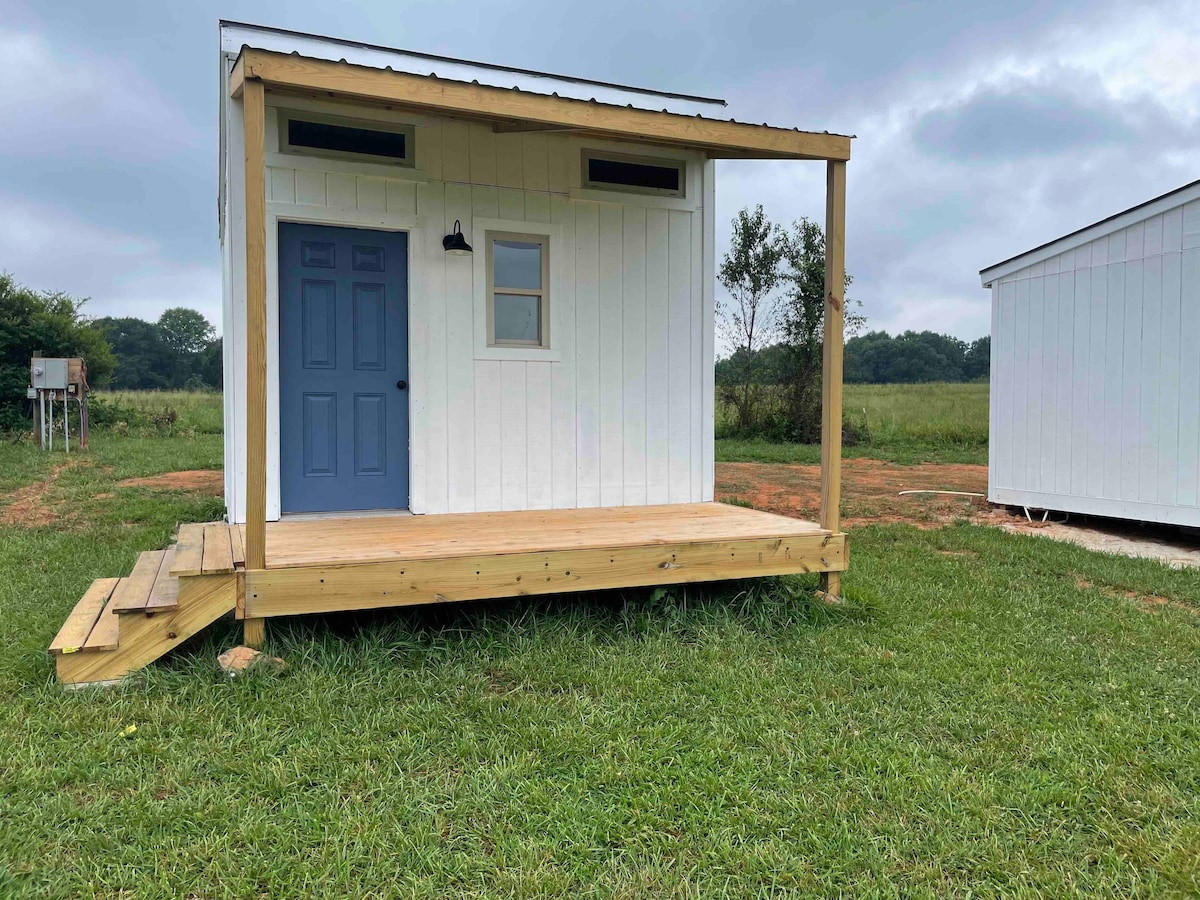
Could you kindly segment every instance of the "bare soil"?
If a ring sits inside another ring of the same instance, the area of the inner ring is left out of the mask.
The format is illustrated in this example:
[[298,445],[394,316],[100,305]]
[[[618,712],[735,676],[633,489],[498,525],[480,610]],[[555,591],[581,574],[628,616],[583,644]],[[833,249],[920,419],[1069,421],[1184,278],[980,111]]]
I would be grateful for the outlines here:
[[70,460],[54,467],[44,480],[32,483],[0,497],[0,502],[8,501],[0,510],[0,525],[15,525],[32,528],[53,524],[59,519],[58,510],[48,502],[48,494],[63,471],[76,464],[76,460]]
[[[870,459],[845,459],[842,463],[843,524],[847,527],[871,523],[905,522],[922,527],[934,527],[965,519],[975,521],[993,515],[984,498],[936,494],[899,495],[904,490],[933,490],[987,493],[987,467],[982,465],[928,463],[908,466]],[[819,518],[820,496],[820,467],[762,463],[717,463],[716,468],[716,492],[718,500],[748,503],[755,508],[810,520]]]
[[223,472],[219,470],[186,470],[147,477],[126,479],[117,483],[117,487],[143,487],[160,490],[177,490],[193,492],[211,496],[222,496],[224,491],[224,479]]

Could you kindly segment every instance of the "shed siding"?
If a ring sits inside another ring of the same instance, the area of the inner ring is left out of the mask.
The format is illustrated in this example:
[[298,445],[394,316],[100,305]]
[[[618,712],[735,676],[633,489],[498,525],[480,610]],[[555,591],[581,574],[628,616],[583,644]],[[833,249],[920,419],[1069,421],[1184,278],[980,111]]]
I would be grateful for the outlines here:
[[995,502],[1083,513],[1200,526],[1200,199],[1149,216],[1004,276],[993,283],[992,434],[989,473],[989,498]]
[[[495,134],[485,124],[421,117],[416,134],[416,171],[271,153],[277,116],[268,108],[267,207],[285,217],[286,203],[331,223],[415,222],[410,278],[411,509],[429,513],[700,501],[713,498],[712,460],[697,440],[712,428],[712,326],[702,285],[712,278],[712,238],[703,221],[704,182],[712,178],[712,163],[694,157],[689,164],[687,202],[615,195],[610,203],[579,195],[581,143],[563,134]],[[479,254],[484,251],[483,233],[471,234],[475,218],[549,224],[559,230],[551,249],[552,342],[555,360],[477,358],[474,270],[470,260],[446,257],[440,241],[458,219]],[[231,371],[226,456],[231,516],[244,520],[244,293],[231,284],[226,296],[227,371]],[[268,516],[278,517],[278,426],[269,440]],[[223,250],[236,282],[244,226],[232,220]],[[361,118],[382,113],[341,110]],[[268,421],[277,421],[272,400]]]

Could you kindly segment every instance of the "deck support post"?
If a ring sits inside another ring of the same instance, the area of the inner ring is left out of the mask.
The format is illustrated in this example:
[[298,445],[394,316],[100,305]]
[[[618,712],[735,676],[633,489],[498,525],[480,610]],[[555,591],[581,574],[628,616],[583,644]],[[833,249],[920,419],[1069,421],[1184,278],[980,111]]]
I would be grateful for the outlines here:
[[[845,230],[846,162],[831,160],[827,162],[827,184],[825,238],[825,296],[823,342],[821,492],[820,523],[823,528],[835,533],[840,531],[841,466],[843,399],[843,336],[845,289]],[[821,575],[821,586],[827,595],[841,597],[841,572],[826,572]]]
[[248,617],[243,620],[243,644],[248,647],[259,650],[261,650],[263,646],[265,638],[265,619],[261,618],[252,618]]
[[246,408],[246,495],[245,562],[247,570],[263,570],[265,565],[267,404],[266,312],[265,116],[264,83],[254,79],[245,79],[242,84],[245,146],[246,304],[247,401]]

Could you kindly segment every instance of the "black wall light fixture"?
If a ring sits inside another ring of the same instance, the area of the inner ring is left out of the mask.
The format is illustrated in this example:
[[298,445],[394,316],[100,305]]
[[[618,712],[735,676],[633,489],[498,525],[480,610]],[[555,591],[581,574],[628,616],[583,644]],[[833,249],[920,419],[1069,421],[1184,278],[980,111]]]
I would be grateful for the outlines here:
[[472,247],[466,241],[462,233],[460,220],[456,220],[453,229],[452,233],[445,235],[443,239],[443,248],[448,254],[456,256],[464,256],[472,254]]

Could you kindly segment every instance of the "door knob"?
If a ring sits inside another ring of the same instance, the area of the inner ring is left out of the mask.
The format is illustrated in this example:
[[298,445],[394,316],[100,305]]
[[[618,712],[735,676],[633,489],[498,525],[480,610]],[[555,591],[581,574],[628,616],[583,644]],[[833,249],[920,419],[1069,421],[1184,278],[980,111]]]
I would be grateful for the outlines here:
[[403,390],[407,389],[408,385],[406,380],[400,379],[402,380],[397,381],[396,386],[398,389]]

